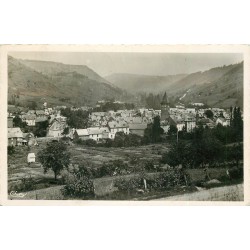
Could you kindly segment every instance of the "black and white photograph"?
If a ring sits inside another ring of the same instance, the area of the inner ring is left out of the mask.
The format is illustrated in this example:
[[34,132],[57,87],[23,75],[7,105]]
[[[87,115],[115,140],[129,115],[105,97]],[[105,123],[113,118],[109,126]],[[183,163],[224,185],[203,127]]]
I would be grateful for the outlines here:
[[45,200],[74,201],[94,200],[99,201],[213,201],[244,202],[244,101],[244,52],[208,52],[185,50],[185,45],[180,52],[157,51],[106,51],[30,50],[8,51],[7,56],[7,146],[7,201]]

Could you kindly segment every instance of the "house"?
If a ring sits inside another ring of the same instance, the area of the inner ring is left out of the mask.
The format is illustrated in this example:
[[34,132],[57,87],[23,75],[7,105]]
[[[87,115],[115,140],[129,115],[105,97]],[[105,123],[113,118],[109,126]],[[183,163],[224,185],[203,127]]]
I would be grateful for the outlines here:
[[230,119],[227,119],[223,117],[218,117],[216,121],[216,125],[221,124],[223,126],[230,126]]
[[118,132],[124,132],[125,134],[129,134],[129,127],[127,123],[125,122],[121,122],[111,121],[113,122],[108,122],[108,126],[110,130],[110,132],[116,134]]
[[56,119],[54,119],[54,120],[49,128],[47,133],[47,137],[61,137],[63,132],[66,127],[66,122],[63,122]]
[[36,115],[34,114],[26,114],[28,115],[23,115],[22,118],[23,122],[27,122],[25,123],[29,126],[35,126]]
[[169,122],[169,126],[172,125],[177,127],[178,131],[182,131],[185,126],[185,120],[179,115],[170,115]]
[[129,124],[129,130],[131,134],[135,134],[140,136],[144,136],[144,132],[147,127],[147,124],[146,123],[142,123],[140,124]]
[[52,114],[53,110],[52,108],[45,108],[44,113],[44,114],[48,116],[48,115]]
[[87,129],[75,129],[73,134],[73,138],[76,139],[80,139],[85,140],[89,139],[89,133]]
[[35,114],[39,117],[45,116],[45,111],[43,110],[37,110],[36,109]]
[[17,128],[8,128],[8,146],[18,146],[23,145],[23,133],[19,127],[15,127]]
[[185,116],[185,121],[184,119],[186,132],[188,132],[188,133],[193,131],[193,130],[196,126],[196,118],[192,116],[187,116],[189,115]]
[[90,127],[92,128],[87,128],[88,133],[89,135],[89,139],[95,140],[96,141],[100,141],[102,138],[102,133],[105,131],[103,131],[98,127]]

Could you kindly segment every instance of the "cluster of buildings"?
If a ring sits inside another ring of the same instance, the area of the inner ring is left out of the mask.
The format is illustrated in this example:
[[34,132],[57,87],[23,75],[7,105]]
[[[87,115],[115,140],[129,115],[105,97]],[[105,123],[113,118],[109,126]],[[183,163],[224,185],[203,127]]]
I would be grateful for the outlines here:
[[27,110],[24,108],[17,108],[9,104],[8,109],[8,145],[10,146],[29,145],[29,146],[38,144],[36,138],[32,132],[24,133],[19,126],[18,128],[14,122],[14,117],[19,117],[22,123],[25,123],[27,127],[26,130],[32,131],[32,128],[38,127],[43,122],[48,122],[48,127],[46,137],[61,137],[61,135],[67,125],[66,121],[66,117],[64,117],[60,114],[60,110],[53,108],[55,109],[45,107],[44,109],[36,110]]
[[[169,129],[171,125],[172,125],[177,127],[178,131],[184,130],[187,132],[192,132],[195,127],[200,126],[212,128],[219,124],[223,126],[230,126],[230,112],[220,108],[211,108],[207,109],[199,108],[203,106],[202,103],[195,103],[196,107],[192,108],[188,108],[180,107],[170,108],[168,99],[166,93],[165,93],[162,100],[161,105],[161,125],[166,133]],[[209,110],[213,117],[209,117],[207,114]]]
[[155,116],[160,115],[161,111],[160,110],[146,109],[138,109],[134,110],[122,110],[103,112],[92,112],[89,116],[89,123],[91,127],[84,129],[73,129],[71,136],[73,138],[79,138],[84,140],[91,139],[98,141],[105,139],[114,139],[117,132],[123,132],[126,134],[136,134],[140,136],[144,136],[144,131],[147,127],[148,124],[152,123]]
[[[200,125],[212,128],[219,124],[223,126],[230,126],[230,112],[219,108],[209,108],[214,117],[207,117],[206,112],[208,109],[204,109],[201,104],[195,106],[197,107],[188,108],[176,106],[175,108],[170,108],[168,99],[165,92],[161,104],[161,110],[147,109],[145,108],[129,110],[122,110],[103,112],[91,112],[90,107],[83,107],[79,108],[73,107],[70,110],[75,111],[80,109],[90,111],[88,123],[90,127],[83,129],[69,128],[69,134],[65,135],[73,139],[79,139],[86,140],[91,139],[98,142],[107,139],[114,139],[117,132],[123,132],[126,134],[135,134],[143,137],[145,130],[149,124],[153,123],[154,117],[159,116],[160,118],[160,124],[166,134],[169,130],[171,126],[175,126],[179,132],[180,131],[192,132],[195,127]],[[60,110],[61,109],[66,107],[47,108],[47,104],[43,110],[37,110],[19,111],[18,116],[30,127],[38,126],[39,122],[49,121],[46,138],[58,138],[64,136],[63,132],[67,126],[67,119],[61,115]],[[35,145],[36,141],[34,135],[31,133],[23,133],[20,128],[13,126],[13,119],[17,114],[9,112],[8,115],[8,137],[9,145]]]

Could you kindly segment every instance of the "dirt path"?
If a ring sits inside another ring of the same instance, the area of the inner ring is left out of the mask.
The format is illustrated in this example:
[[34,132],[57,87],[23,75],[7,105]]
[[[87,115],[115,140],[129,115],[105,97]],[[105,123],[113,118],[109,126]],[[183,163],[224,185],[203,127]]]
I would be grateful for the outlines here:
[[182,195],[172,196],[164,198],[157,199],[157,200],[161,200],[182,201],[244,201],[244,193],[243,184],[237,184],[239,185],[228,186],[213,188],[206,190],[199,191],[192,193]]

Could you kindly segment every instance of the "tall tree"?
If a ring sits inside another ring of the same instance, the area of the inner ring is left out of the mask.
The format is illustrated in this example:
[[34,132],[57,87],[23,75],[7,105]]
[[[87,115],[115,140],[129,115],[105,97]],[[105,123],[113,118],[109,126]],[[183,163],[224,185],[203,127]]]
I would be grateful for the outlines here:
[[154,117],[154,120],[152,128],[152,142],[157,142],[161,141],[161,136],[164,132],[164,131],[161,127],[160,122],[160,118],[161,117],[158,116]]
[[243,139],[243,120],[242,120],[240,107],[235,107],[232,112],[233,112],[232,118],[231,125],[233,136],[233,140],[236,141],[242,141]]

